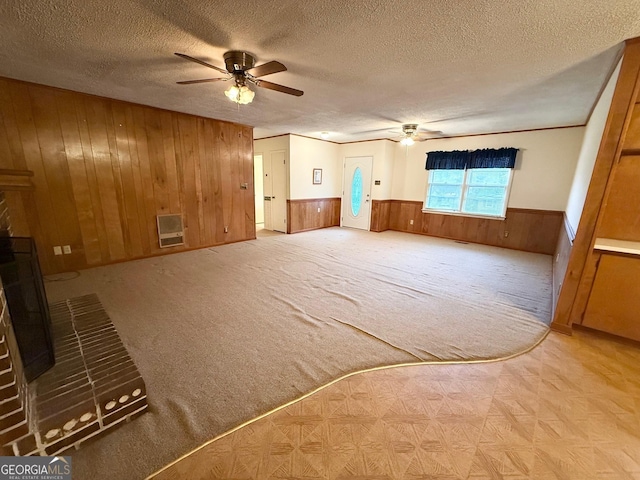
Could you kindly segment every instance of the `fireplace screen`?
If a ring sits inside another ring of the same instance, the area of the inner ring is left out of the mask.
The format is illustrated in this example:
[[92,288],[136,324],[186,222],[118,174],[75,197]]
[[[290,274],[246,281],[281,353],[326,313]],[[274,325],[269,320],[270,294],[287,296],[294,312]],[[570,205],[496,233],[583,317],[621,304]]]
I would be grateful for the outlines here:
[[38,261],[35,244],[31,238],[19,237],[0,237],[0,274],[9,311],[27,381],[33,380],[53,366],[55,362],[51,333],[51,322],[41,273]]

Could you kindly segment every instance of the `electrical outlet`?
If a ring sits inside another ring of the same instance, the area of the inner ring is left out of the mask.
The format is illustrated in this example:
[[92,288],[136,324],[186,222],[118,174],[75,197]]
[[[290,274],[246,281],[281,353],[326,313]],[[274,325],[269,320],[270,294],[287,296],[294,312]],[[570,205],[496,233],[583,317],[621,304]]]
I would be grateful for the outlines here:
[[412,218],[409,222],[410,225],[413,225],[414,224],[414,220]]
[[63,253],[66,254],[71,254],[71,249],[70,245],[64,245],[63,248]]
[[559,260],[559,252],[556,256],[555,262],[557,263]]
[[230,227],[226,226],[224,228],[224,233],[228,233],[229,228]]
[[61,255],[63,254],[61,246],[55,246],[53,247],[54,253],[54,255]]
[[508,230],[507,232],[506,230],[504,233],[504,238],[508,238],[509,234]]
[[317,210],[318,212],[319,214],[321,212],[321,208],[319,206]]

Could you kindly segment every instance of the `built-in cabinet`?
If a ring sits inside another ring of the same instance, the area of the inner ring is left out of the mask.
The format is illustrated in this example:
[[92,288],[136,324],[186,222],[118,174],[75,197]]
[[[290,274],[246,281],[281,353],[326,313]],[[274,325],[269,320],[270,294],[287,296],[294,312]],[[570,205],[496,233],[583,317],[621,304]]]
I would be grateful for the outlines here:
[[582,323],[584,326],[640,341],[640,256],[602,253],[599,259],[593,284]]
[[640,341],[640,107],[638,91],[640,87],[640,39],[634,39],[627,42],[622,66],[594,169],[583,211],[560,293],[552,327],[569,333],[572,325],[577,324]]

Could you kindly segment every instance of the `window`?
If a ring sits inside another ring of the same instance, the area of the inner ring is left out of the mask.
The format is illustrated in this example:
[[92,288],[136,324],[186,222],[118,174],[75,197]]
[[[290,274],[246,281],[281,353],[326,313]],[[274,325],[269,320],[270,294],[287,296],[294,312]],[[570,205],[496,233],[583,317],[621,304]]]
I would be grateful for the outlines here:
[[476,169],[456,170],[434,169],[429,171],[429,181],[425,209],[454,213],[488,216],[504,217],[505,213],[512,174],[512,168],[480,168]]
[[426,208],[450,211],[460,211],[465,174],[465,170],[431,170],[429,174],[429,185]]
[[505,217],[507,203],[512,176],[512,170],[515,166],[518,149],[511,147],[495,149],[483,149],[471,151],[436,151],[428,152],[425,167],[429,172],[427,195],[424,206],[425,210],[484,216]]

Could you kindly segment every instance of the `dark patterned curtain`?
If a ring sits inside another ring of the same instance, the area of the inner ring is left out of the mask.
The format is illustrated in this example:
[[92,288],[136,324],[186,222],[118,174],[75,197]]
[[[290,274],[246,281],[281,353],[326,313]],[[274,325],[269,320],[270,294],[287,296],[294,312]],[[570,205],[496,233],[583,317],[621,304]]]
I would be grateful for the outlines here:
[[442,169],[452,169],[461,170],[467,168],[470,158],[470,151],[453,151],[447,152],[441,151],[427,152],[426,167],[427,170]]
[[468,169],[485,168],[514,168],[518,149],[514,148],[501,148],[499,149],[482,149],[471,152],[470,156],[470,160],[467,166]]

